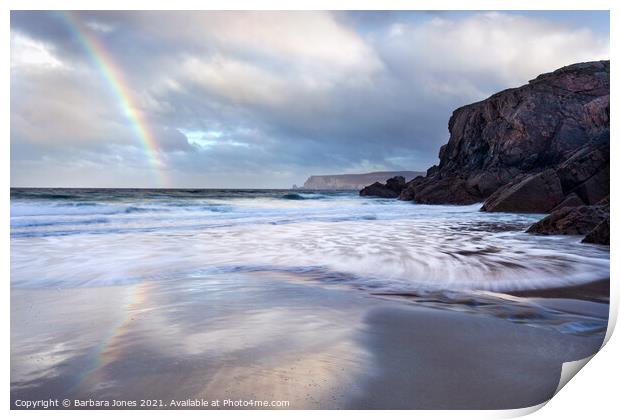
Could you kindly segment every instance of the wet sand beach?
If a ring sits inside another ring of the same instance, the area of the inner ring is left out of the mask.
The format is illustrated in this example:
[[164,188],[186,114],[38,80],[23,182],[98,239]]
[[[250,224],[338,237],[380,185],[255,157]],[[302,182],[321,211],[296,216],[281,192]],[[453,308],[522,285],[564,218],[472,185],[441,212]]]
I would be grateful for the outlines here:
[[[282,190],[207,190],[13,189],[11,194],[11,399],[14,409],[24,400],[70,399],[72,409],[77,401],[137,402],[136,408],[373,408],[518,408],[537,404],[552,396],[559,380],[562,363],[591,355],[600,348],[608,324],[608,284],[609,272],[609,247],[581,243],[578,237],[529,235],[523,231],[543,215],[479,212],[479,206],[431,206],[360,197],[356,192],[306,192]],[[222,401],[218,407],[182,405],[195,400]],[[223,401],[268,401],[268,405],[223,405]]]
[[599,349],[603,337],[579,337],[529,326],[516,324],[495,318],[445,311],[409,307],[385,308],[370,311],[365,318],[367,328],[362,341],[373,356],[373,375],[365,382],[363,397],[349,401],[349,408],[384,409],[513,409],[537,405],[550,399],[557,388],[563,362],[585,358]]
[[[599,349],[604,335],[564,333],[544,326],[458,310],[430,307],[406,300],[388,299],[337,287],[320,287],[301,278],[280,273],[228,274],[100,288],[12,290],[11,400],[63,398],[87,400],[161,400],[167,409],[173,400],[200,399],[289,401],[288,409],[395,408],[518,408],[537,404],[551,397],[558,383],[563,362],[587,357]],[[587,315],[606,320],[605,304],[588,302]],[[562,309],[579,302],[569,299],[561,299]]]

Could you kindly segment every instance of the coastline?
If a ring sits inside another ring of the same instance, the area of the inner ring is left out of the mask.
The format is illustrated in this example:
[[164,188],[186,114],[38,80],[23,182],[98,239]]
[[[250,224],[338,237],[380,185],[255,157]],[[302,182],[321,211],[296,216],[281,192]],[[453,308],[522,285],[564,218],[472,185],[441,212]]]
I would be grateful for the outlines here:
[[[290,401],[289,409],[392,409],[521,408],[539,403],[552,396],[559,381],[562,363],[591,355],[599,349],[605,333],[576,334],[569,329],[563,332],[486,314],[421,305],[406,300],[388,299],[347,288],[320,287],[291,274],[275,273],[219,275],[175,281],[155,281],[111,287],[49,290],[12,289],[12,405],[17,398],[42,398],[53,390],[59,398],[94,399],[132,399],[153,398],[165,401],[192,398]],[[543,299],[554,302],[556,310],[579,306],[583,314],[604,314],[608,304],[570,299]],[[22,335],[16,325],[29,325],[29,334]],[[38,308],[34,313],[27,303],[35,301]],[[46,343],[57,342],[51,350]]]
[[[51,397],[83,401],[127,401],[126,405],[99,405],[103,408],[181,408],[190,409],[265,408],[310,409],[377,408],[519,408],[538,404],[552,395],[560,378],[562,363],[591,355],[601,347],[607,325],[608,307],[609,250],[575,242],[574,238],[530,236],[520,228],[537,216],[481,213],[473,206],[420,206],[412,213],[411,204],[360,198],[350,193],[283,194],[279,192],[232,191],[171,193],[94,191],[96,199],[84,200],[91,192],[26,191],[12,201],[11,238],[11,398],[14,409],[18,400],[43,400]],[[178,405],[172,402],[190,400],[287,401],[283,407]],[[128,405],[142,399],[162,401],[162,405],[148,407]],[[580,279],[597,281],[573,287]],[[72,408],[91,408],[77,403]]]

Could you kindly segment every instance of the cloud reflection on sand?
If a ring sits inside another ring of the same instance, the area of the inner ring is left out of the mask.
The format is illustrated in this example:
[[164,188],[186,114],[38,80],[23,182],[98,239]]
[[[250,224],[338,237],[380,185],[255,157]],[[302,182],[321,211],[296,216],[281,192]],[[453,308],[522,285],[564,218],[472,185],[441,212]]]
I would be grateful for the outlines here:
[[31,389],[60,381],[69,387],[77,385],[80,381],[80,377],[98,366],[98,358],[104,345],[124,318],[124,305],[130,294],[130,288],[122,287],[106,287],[86,289],[55,289],[11,290],[11,389]]
[[[64,343],[66,359],[48,359],[51,366],[34,376],[25,369],[16,369],[12,378],[12,393],[23,396],[37,394],[55,384],[57,393],[66,391],[76,398],[209,398],[257,399],[270,398],[290,401],[297,408],[323,406],[327,400],[331,406],[343,406],[345,391],[350,397],[358,367],[365,364],[366,353],[353,342],[365,307],[358,302],[365,299],[348,293],[275,280],[279,287],[272,287],[273,279],[266,275],[250,277],[235,275],[226,277],[224,286],[218,277],[172,282],[145,282],[129,286],[115,287],[118,295],[102,297],[99,289],[79,288],[84,306],[73,306],[74,314],[55,309],[72,301],[70,294],[62,292],[60,299],[50,303],[46,317],[51,337],[62,335],[67,326],[76,333],[73,339]],[[97,307],[115,305],[122,316],[100,322],[91,318],[87,313],[98,313]],[[24,338],[17,337],[12,346],[12,360],[28,359],[36,355],[23,346]],[[20,291],[12,303],[17,306],[33,293],[45,293],[40,291]]]

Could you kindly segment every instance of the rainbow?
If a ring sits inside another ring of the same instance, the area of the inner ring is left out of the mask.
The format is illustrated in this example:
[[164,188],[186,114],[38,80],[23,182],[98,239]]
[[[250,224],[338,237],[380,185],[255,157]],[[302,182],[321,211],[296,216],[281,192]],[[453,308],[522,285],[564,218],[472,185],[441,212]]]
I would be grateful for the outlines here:
[[155,137],[145,119],[135,104],[136,102],[128,85],[124,79],[122,72],[112,57],[106,50],[105,46],[87,29],[72,11],[62,11],[61,15],[66,24],[86,51],[90,55],[100,71],[103,77],[118,100],[124,113],[128,119],[144,150],[150,166],[158,179],[158,186],[165,187],[170,185],[166,177],[164,164],[158,152],[159,149]]
[[131,285],[126,288],[125,302],[122,308],[122,313],[120,319],[90,352],[90,367],[82,372],[74,378],[73,383],[67,388],[71,391],[79,391],[84,388],[89,389],[115,379],[107,377],[107,367],[121,358],[125,350],[124,343],[125,335],[131,333],[131,328],[136,321],[145,319],[140,314],[148,311],[146,304],[151,286],[151,282],[146,281]]

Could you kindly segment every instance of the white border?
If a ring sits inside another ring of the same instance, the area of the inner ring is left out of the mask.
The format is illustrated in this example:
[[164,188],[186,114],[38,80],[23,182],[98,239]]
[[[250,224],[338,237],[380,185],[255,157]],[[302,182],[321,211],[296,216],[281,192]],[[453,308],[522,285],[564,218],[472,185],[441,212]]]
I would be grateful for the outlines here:
[[9,9],[24,10],[67,9],[78,10],[184,10],[320,10],[608,10],[612,9],[613,2],[609,0],[591,0],[587,1],[565,0],[559,6],[556,1],[544,0],[472,0],[465,2],[457,0],[418,0],[414,1],[392,0],[340,0],[336,2],[327,0],[317,0],[313,1],[303,0],[292,1],[288,0],[264,0],[260,1],[244,0],[177,0],[173,2],[162,0],[154,0],[146,2],[123,0],[91,0],[87,2],[78,0],[4,0]]
[[[270,10],[386,10],[392,9],[433,10],[611,10],[611,34],[612,56],[617,42],[618,2],[599,0],[582,1],[566,0],[561,2],[545,0],[471,0],[466,3],[458,0],[408,1],[387,0],[381,1],[359,0],[341,0],[337,2],[323,0],[307,1],[273,0],[261,2],[246,0],[210,1],[180,0],[171,1],[155,0],[144,2],[124,0],[91,0],[87,2],[75,0],[4,0],[4,10],[0,21],[4,38],[0,48],[5,59],[4,64],[0,69],[5,92],[9,92],[10,82],[9,68],[10,10],[59,9],[95,10],[100,9],[132,10],[141,9],[174,10],[196,10],[200,9],[221,10],[263,9]],[[618,382],[620,346],[617,338],[607,343],[603,352],[595,356],[584,370],[541,410],[536,410],[542,406],[519,410],[495,411],[381,411],[357,411],[350,413],[361,419],[388,415],[395,418],[485,418],[502,418],[523,415],[535,411],[531,418],[547,418],[580,419],[584,416],[606,418],[618,408],[616,386]],[[9,410],[10,372],[10,348],[9,344],[10,328],[10,272],[9,193],[5,190],[5,197],[0,206],[4,222],[1,227],[3,236],[1,268],[4,281],[4,292],[2,296],[2,327],[3,331],[2,398],[5,410]],[[10,102],[9,95],[4,93],[1,112],[3,135],[0,172],[4,186],[10,187],[10,132],[9,128]],[[127,412],[68,411],[28,412],[11,411],[9,415],[22,418],[39,418],[45,416],[52,418],[81,418],[87,415],[94,418],[105,418],[127,414]],[[292,415],[302,419],[318,416],[335,418],[341,416],[339,412],[311,411],[280,412],[268,411],[245,412],[256,418],[288,417]],[[612,251],[611,268],[611,310],[609,337],[617,318],[618,292],[615,282],[618,264]],[[230,418],[238,416],[240,412],[184,411],[180,416],[203,419],[207,417]],[[139,411],[128,414],[135,418],[168,418],[172,413],[164,411]],[[615,222],[612,226],[612,249],[620,245]],[[611,160],[618,163],[618,148],[612,139]],[[616,67],[612,65],[612,91],[619,79]],[[619,132],[617,120],[612,118],[611,125],[612,138]],[[618,109],[617,90],[611,96],[611,109]],[[617,171],[612,164],[612,186],[617,176]],[[612,187],[612,203],[616,202],[616,195]]]

